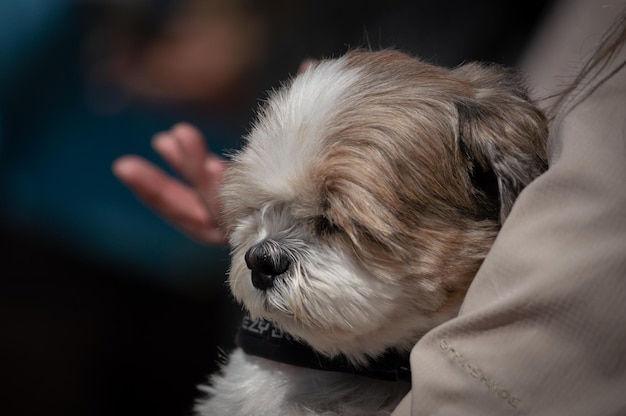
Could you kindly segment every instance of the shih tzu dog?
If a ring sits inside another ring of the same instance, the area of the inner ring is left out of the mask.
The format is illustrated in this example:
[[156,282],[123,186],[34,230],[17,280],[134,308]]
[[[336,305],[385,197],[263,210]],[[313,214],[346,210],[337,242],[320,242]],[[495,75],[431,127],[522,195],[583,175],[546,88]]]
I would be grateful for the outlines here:
[[388,415],[410,388],[409,351],[425,332],[456,315],[466,292],[520,191],[546,169],[547,119],[529,100],[518,75],[501,67],[472,63],[451,69],[434,66],[394,50],[370,51],[354,50],[337,59],[319,61],[272,95],[263,106],[242,150],[235,155],[225,175],[221,196],[233,256],[228,285],[248,312],[238,336],[238,348],[230,355],[220,374],[203,387],[209,397],[195,407],[200,415]]

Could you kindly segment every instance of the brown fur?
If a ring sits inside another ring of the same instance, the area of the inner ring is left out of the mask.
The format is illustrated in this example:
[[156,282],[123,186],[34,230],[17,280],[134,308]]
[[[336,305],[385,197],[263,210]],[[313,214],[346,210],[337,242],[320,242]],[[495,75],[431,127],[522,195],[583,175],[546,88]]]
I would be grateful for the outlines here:
[[[336,238],[353,247],[355,255],[383,279],[391,267],[408,280],[417,276],[440,284],[448,300],[442,303],[434,302],[437,309],[460,303],[458,293],[464,293],[487,253],[518,192],[546,168],[545,141],[547,134],[546,120],[541,112],[529,102],[519,77],[500,68],[471,64],[451,71],[424,63],[395,51],[372,53],[356,51],[348,55],[349,66],[365,69],[366,75],[336,109],[325,139],[325,150],[310,175],[319,185],[313,201],[324,201],[318,212],[332,225],[326,238]],[[498,179],[501,202],[493,213],[494,204],[472,184],[472,169],[493,169]]]

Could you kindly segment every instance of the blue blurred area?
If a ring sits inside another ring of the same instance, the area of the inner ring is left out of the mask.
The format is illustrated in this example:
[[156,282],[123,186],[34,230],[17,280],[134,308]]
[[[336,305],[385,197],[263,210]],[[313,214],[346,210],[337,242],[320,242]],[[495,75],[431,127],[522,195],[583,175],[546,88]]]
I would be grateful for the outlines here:
[[66,1],[31,0],[12,1],[0,2],[0,63],[0,79],[5,80],[11,76],[34,49],[37,49],[46,36],[54,32],[57,28],[62,26],[67,17],[69,5]]
[[241,126],[216,121],[213,115],[177,108],[134,102],[108,114],[100,108],[124,93],[113,89],[95,89],[86,83],[81,53],[88,28],[67,3],[29,0],[18,2],[3,2],[0,11],[2,74],[0,89],[0,221],[4,228],[23,237],[37,240],[72,255],[133,271],[140,278],[154,279],[160,284],[186,289],[223,283],[228,251],[195,243],[164,222],[138,201],[110,172],[113,159],[128,153],[138,154],[164,166],[150,147],[150,139],[156,132],[167,129],[180,120],[192,122],[200,128],[212,149],[217,152],[237,146]]

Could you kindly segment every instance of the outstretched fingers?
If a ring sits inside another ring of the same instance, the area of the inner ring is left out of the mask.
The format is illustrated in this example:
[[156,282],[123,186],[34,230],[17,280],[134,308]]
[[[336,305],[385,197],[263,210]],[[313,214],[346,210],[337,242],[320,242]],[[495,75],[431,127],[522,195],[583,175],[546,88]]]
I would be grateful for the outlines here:
[[197,128],[187,123],[178,123],[171,130],[156,135],[153,141],[153,148],[171,165],[173,169],[195,189],[204,203],[211,216],[219,218],[218,186],[221,180],[222,174],[226,166],[223,159],[207,150],[203,136]]
[[210,214],[206,209],[206,205],[195,190],[171,176],[153,164],[142,158],[130,155],[121,157],[114,162],[112,169],[117,178],[127,186],[145,204],[167,221],[191,237],[199,241],[210,244],[226,244],[226,235],[220,227],[218,218]]

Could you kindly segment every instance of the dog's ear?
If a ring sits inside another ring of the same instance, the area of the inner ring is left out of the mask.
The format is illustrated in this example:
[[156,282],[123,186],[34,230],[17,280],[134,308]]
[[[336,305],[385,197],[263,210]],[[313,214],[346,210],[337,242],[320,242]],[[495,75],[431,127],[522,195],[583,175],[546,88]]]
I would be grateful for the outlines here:
[[544,115],[529,99],[521,77],[517,73],[500,67],[471,63],[452,70],[455,76],[467,83],[470,92],[468,96],[460,98],[456,103],[458,114],[458,142],[459,148],[467,159],[472,180],[477,189],[477,195],[483,205],[503,222],[510,211],[515,200],[522,189],[547,168],[546,155],[546,143],[548,132],[547,121]]

